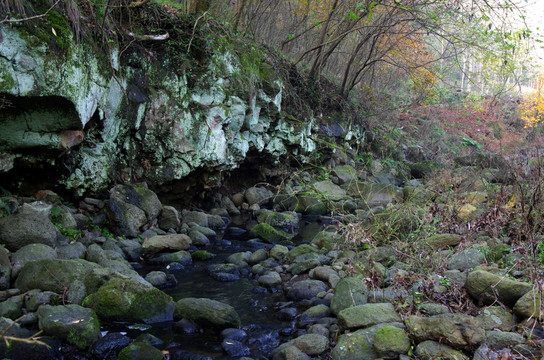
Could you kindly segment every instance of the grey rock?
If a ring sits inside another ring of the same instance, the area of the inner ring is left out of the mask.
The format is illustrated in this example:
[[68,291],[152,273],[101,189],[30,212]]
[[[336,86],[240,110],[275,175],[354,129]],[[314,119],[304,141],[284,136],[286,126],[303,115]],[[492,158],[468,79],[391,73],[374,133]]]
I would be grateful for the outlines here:
[[285,347],[294,346],[304,353],[308,355],[318,355],[322,353],[329,348],[329,340],[325,336],[318,334],[305,334],[294,339],[280,346],[280,350]]
[[264,249],[259,249],[254,252],[251,255],[247,260],[248,264],[250,265],[254,265],[263,261],[267,259],[268,258],[268,254],[266,250]]
[[45,259],[52,259],[57,258],[57,252],[51,247],[47,245],[38,243],[36,244],[30,244],[23,247],[18,250],[12,255],[12,259],[13,265],[11,274],[13,278],[16,278],[25,264],[30,261]]
[[492,330],[492,331],[486,331],[487,343],[491,346],[498,349],[517,345],[525,343],[525,339],[522,335],[515,333],[511,332],[507,332]]
[[78,305],[70,304],[69,305],[53,306],[43,306],[38,310],[39,326],[46,334],[54,336],[64,340],[81,350],[89,348],[100,336],[100,329],[98,320],[93,310]]
[[327,285],[321,281],[317,280],[302,280],[292,284],[287,293],[288,297],[295,300],[311,299],[317,296],[318,292],[327,291],[328,289]]
[[340,311],[351,306],[367,304],[369,291],[364,282],[358,279],[350,277],[348,277],[339,281],[335,288],[334,295],[331,301],[331,310],[338,315]]
[[166,251],[171,251],[188,250],[192,242],[190,237],[186,235],[182,234],[171,234],[169,235],[158,235],[151,238],[145,241],[142,246],[143,253],[148,256],[161,252]]
[[8,318],[14,320],[18,319],[22,314],[22,309],[23,301],[20,296],[14,296],[4,301],[0,302],[0,317]]
[[149,282],[151,284],[156,287],[160,287],[166,284],[167,280],[167,274],[161,271],[152,271],[145,276],[145,280]]
[[280,285],[282,282],[282,280],[280,276],[277,272],[271,271],[267,273],[266,273],[258,278],[258,283],[261,285],[268,287],[272,287]]
[[192,320],[201,325],[224,329],[224,328],[235,327],[235,328],[240,326],[240,318],[232,306],[218,301],[204,298],[185,298],[178,301],[176,304],[174,315],[174,320],[187,319]]
[[26,245],[38,243],[50,246],[55,248],[57,241],[57,230],[50,220],[47,213],[35,211],[22,212],[0,218],[0,237],[8,250],[13,252],[18,250]]
[[181,221],[178,212],[174,207],[170,206],[163,206],[159,219],[159,225],[161,228],[166,230],[171,229],[177,230],[181,226]]
[[88,295],[87,290],[85,285],[82,281],[78,280],[74,280],[68,287],[67,299],[70,303],[78,305],[81,305],[86,296]]
[[497,329],[503,331],[511,331],[514,327],[516,325],[516,321],[513,314],[506,310],[500,306],[491,306],[482,309],[480,313],[476,318],[480,323],[485,330],[493,330]]
[[191,240],[193,245],[198,246],[208,246],[210,243],[210,241],[206,235],[195,229],[191,229],[188,234]]
[[61,299],[57,293],[50,291],[31,290],[24,294],[25,302],[25,306],[27,310],[33,312],[37,310],[40,306],[55,303]]
[[258,187],[251,187],[246,190],[244,194],[245,198],[246,198],[247,202],[250,206],[255,204],[262,205],[266,205],[270,202],[274,195],[271,191],[264,188]]
[[485,262],[485,258],[483,253],[477,249],[471,248],[463,250],[461,253],[452,256],[448,261],[447,266],[449,270],[459,270],[461,271],[468,270],[480,265]]
[[86,249],[85,245],[80,242],[75,242],[73,243],[58,247],[56,250],[57,252],[58,258],[63,259],[73,259],[84,258]]

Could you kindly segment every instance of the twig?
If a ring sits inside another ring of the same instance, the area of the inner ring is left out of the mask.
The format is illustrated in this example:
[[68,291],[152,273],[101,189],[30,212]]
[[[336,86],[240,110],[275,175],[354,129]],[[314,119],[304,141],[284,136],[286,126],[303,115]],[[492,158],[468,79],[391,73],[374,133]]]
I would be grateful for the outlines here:
[[196,19],[193,29],[192,33],[187,49],[186,53],[189,53],[191,45],[195,35],[196,27],[200,19],[204,17],[208,12],[209,11],[206,11]]
[[8,17],[7,17],[3,20],[0,21],[0,24],[5,23],[13,23],[31,20],[33,19],[42,18],[46,16],[61,0],[57,0],[45,13],[38,15],[28,17],[20,19],[8,19]]

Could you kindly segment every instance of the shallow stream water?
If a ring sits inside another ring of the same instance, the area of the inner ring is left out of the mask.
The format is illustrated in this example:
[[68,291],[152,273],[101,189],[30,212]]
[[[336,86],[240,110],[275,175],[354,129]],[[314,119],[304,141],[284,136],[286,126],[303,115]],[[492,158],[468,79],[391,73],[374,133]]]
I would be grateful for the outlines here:
[[[229,304],[234,307],[240,317],[243,329],[249,337],[242,343],[248,348],[246,356],[257,359],[267,357],[280,343],[290,340],[296,332],[294,320],[281,320],[275,315],[280,305],[289,301],[280,290],[271,291],[260,287],[256,281],[247,276],[241,276],[240,280],[231,282],[222,282],[214,280],[208,273],[208,267],[213,264],[223,264],[229,255],[238,252],[257,250],[260,243],[248,240],[247,233],[234,235],[233,229],[245,228],[252,223],[245,218],[233,219],[225,231],[218,234],[205,249],[216,256],[206,261],[197,261],[179,271],[173,272],[179,284],[172,288],[162,289],[173,297],[174,301],[187,297],[208,298]],[[232,359],[224,351],[221,345],[222,339],[218,331],[209,330],[186,333],[174,328],[173,323],[141,329],[137,326],[132,326],[132,330],[129,330],[131,337],[137,336],[139,332],[151,333],[165,342],[161,347],[177,358],[173,353],[177,350],[203,355],[215,359]],[[311,240],[315,234],[324,227],[317,217],[301,219],[298,233],[294,240],[296,244]],[[165,269],[151,268],[143,268],[143,272]]]

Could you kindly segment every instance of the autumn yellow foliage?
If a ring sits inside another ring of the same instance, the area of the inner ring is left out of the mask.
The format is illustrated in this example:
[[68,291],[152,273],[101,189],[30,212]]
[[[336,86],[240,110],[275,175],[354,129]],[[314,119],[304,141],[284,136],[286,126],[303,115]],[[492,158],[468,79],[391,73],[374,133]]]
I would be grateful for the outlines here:
[[535,127],[544,121],[544,73],[538,77],[537,83],[536,90],[527,95],[523,101],[520,105],[520,108],[522,119],[525,123],[525,127],[528,128]]

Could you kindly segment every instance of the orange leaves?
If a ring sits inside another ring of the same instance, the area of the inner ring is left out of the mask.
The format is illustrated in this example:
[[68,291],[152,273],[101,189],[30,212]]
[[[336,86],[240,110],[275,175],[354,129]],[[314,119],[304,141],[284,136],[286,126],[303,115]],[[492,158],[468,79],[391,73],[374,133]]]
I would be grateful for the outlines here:
[[537,83],[536,90],[531,93],[525,97],[523,101],[519,106],[521,113],[522,119],[525,123],[525,128],[530,128],[538,126],[542,122],[544,121],[544,73],[538,77]]

